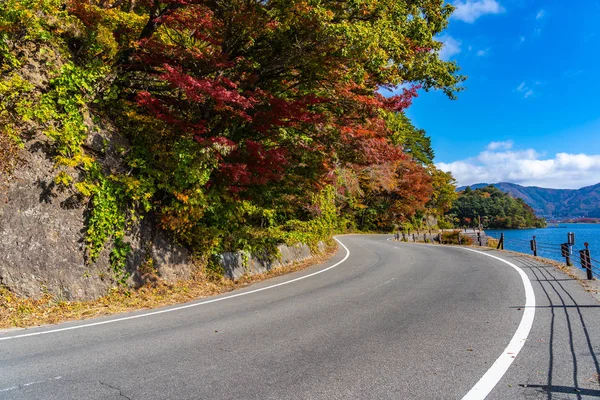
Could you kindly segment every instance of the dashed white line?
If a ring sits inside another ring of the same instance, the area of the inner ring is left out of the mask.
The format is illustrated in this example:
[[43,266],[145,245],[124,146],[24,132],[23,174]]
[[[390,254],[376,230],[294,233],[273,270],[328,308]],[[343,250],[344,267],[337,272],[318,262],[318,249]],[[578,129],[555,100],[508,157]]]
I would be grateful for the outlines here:
[[16,386],[8,387],[9,388],[0,389],[0,393],[24,388],[29,386],[48,382],[61,379],[63,377],[59,376],[58,376],[53,378],[45,380],[30,382]]
[[4,337],[0,338],[1,341],[48,334],[86,328],[114,323],[129,320],[137,319],[186,309],[226,300],[247,295],[264,291],[303,280],[330,270],[338,266],[347,260],[351,254],[349,250],[339,239],[333,238],[345,249],[346,253],[343,259],[331,266],[313,273],[306,275],[287,281],[257,289],[222,297],[196,303],[193,303],[168,309],[140,314],[103,321],[73,326],[24,334]]

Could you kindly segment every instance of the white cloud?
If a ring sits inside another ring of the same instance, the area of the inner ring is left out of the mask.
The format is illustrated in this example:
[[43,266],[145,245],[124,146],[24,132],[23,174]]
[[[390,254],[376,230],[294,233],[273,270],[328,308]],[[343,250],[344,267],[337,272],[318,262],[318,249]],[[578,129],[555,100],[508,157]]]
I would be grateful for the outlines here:
[[[522,94],[524,98],[528,98],[533,96],[535,94],[533,90],[527,85],[525,81],[523,81],[515,90],[515,92]],[[541,83],[535,82],[536,85],[539,85]]]
[[499,142],[494,141],[490,142],[486,148],[488,150],[492,151],[501,149],[504,150],[508,150],[512,148],[514,144],[515,143],[511,140],[506,140],[508,141],[497,141]]
[[476,55],[480,57],[487,56],[489,53],[489,48],[487,49],[482,49],[478,51],[477,51]]
[[541,9],[541,11],[540,9],[536,15],[536,20],[540,20],[544,18],[546,15],[546,14],[545,10]]
[[462,42],[456,39],[449,35],[443,35],[438,38],[444,45],[442,49],[440,50],[439,54],[441,59],[445,60],[449,60],[453,56],[461,52],[461,48]]
[[472,23],[481,16],[489,14],[498,14],[503,12],[506,10],[495,0],[455,0],[452,4],[456,8],[451,17],[468,23]]
[[521,150],[512,150],[512,141],[509,145],[500,145],[507,142],[492,142],[478,156],[456,161],[449,163],[437,163],[438,168],[451,172],[457,180],[459,185],[469,185],[482,182],[494,183],[503,182],[510,182],[528,186],[537,186],[555,188],[578,188],[595,184],[600,181],[600,155],[559,153],[552,157],[545,157],[533,149]]

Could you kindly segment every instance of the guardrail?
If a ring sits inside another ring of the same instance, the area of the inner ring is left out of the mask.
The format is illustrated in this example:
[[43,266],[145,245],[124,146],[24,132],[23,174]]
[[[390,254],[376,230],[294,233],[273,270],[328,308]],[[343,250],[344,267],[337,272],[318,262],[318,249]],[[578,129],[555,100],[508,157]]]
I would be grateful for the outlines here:
[[587,279],[591,281],[595,277],[600,279],[600,261],[592,257],[588,242],[584,243],[584,249],[574,250],[575,244],[575,238],[574,233],[569,232],[567,236],[567,242],[563,243],[553,243],[541,242],[537,240],[536,236],[533,236],[531,240],[526,240],[510,238],[505,237],[503,232],[498,238],[488,234],[489,237],[498,241],[497,248],[525,252],[528,247],[533,256],[537,256],[557,259],[564,258],[567,266],[576,266],[586,271]]

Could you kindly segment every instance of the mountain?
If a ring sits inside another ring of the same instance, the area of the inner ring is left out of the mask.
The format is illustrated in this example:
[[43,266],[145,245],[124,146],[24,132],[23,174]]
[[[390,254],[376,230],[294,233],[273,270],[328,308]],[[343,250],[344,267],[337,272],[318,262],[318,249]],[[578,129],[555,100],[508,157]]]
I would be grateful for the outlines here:
[[[595,218],[600,218],[600,183],[592,186],[584,187],[580,189],[553,189],[530,186],[527,187],[516,184],[504,182],[490,184],[501,190],[510,194],[515,197],[522,199],[533,208],[537,215],[542,216],[548,219],[557,218],[576,218],[580,217]],[[471,189],[475,189],[491,185],[487,183],[477,183],[479,184],[470,185]],[[466,186],[456,189],[459,191],[465,190]]]

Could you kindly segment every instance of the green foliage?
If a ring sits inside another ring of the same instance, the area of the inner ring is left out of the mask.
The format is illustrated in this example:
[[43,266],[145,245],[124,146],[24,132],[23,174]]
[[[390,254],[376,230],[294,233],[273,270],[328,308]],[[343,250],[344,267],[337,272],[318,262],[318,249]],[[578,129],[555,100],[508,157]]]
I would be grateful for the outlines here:
[[454,227],[454,224],[443,216],[442,217],[438,217],[438,228],[441,229],[450,229]]
[[427,205],[428,209],[432,210],[439,220],[445,222],[443,217],[452,207],[458,198],[458,194],[456,191],[456,181],[450,172],[444,172],[431,165],[428,170],[432,178],[433,193],[430,200]]
[[0,174],[9,174],[15,168],[19,161],[18,151],[22,147],[22,141],[19,134],[19,127],[30,103],[31,94],[33,87],[16,73],[12,72],[4,75],[0,80]]
[[450,218],[457,218],[460,226],[477,226],[480,217],[484,228],[518,228],[545,227],[545,220],[537,217],[534,212],[522,199],[514,198],[507,194],[492,186],[472,190],[469,188],[461,193],[458,199],[449,213]]
[[[0,125],[0,152],[6,136],[18,143],[23,122],[35,122],[52,142],[57,172],[55,183],[76,190],[82,198],[90,198],[85,242],[90,263],[96,261],[108,241],[113,243],[110,260],[116,282],[124,284],[127,279],[125,260],[130,249],[125,239],[128,224],[141,212],[154,214],[162,227],[197,254],[210,259],[210,272],[220,273],[217,256],[225,251],[274,252],[278,244],[304,242],[315,248],[320,241],[329,241],[333,233],[347,230],[382,231],[401,223],[418,225],[428,208],[442,214],[453,201],[453,178],[434,169],[431,140],[403,114],[411,99],[382,99],[377,90],[408,83],[439,90],[453,98],[463,80],[456,64],[439,59],[440,42],[435,39],[445,28],[452,8],[441,1],[415,1],[377,0],[333,2],[295,0],[282,2],[187,2],[157,1],[149,8],[146,2],[34,0],[6,0],[0,4]],[[127,143],[119,151],[128,172],[112,172],[84,148],[95,117],[112,120]],[[37,50],[44,61],[42,83],[28,82],[20,72]]]
[[126,285],[126,282],[130,275],[126,268],[126,258],[131,250],[130,244],[123,241],[122,238],[115,238],[113,247],[110,254],[110,261],[112,270],[115,281],[121,285]]
[[61,157],[57,159],[61,165],[76,166],[86,161],[81,147],[88,134],[88,127],[85,120],[85,113],[87,106],[95,97],[94,87],[108,72],[108,67],[95,68],[90,66],[79,67],[68,61],[57,72],[57,76],[50,80],[50,90],[43,95],[38,106],[33,108],[28,112],[27,117],[31,119],[35,119],[49,128],[44,132],[54,143],[54,147]]
[[392,133],[391,139],[393,143],[401,146],[407,154],[411,155],[414,159],[424,165],[433,165],[434,152],[431,146],[431,140],[426,134],[424,130],[416,128],[404,113],[396,112],[389,112],[385,114],[385,119],[389,129]]
[[123,239],[125,233],[126,221],[125,215],[126,199],[124,190],[119,184],[112,181],[96,171],[95,176],[99,182],[92,189],[91,208],[86,235],[86,241],[88,249],[88,255],[91,261],[95,261],[102,250],[105,243],[109,237],[119,240]]
[[[83,180],[75,183],[75,187],[83,197],[91,197],[91,206],[85,238],[90,262],[95,261],[109,238],[113,239],[114,244],[110,257],[116,281],[123,283],[127,278],[124,268],[125,257],[129,247],[123,240],[126,227],[127,203],[127,190],[134,192],[131,186],[125,185],[116,178],[107,176],[93,158],[83,151],[82,146],[88,135],[89,104],[96,103],[104,81],[113,69],[97,57],[103,45],[111,46],[110,40],[102,42],[99,36],[90,32],[87,41],[79,44],[88,45],[86,57],[71,58],[73,41],[79,41],[83,26],[79,20],[68,13],[61,1],[49,0],[38,1],[20,0],[10,0],[0,5],[0,70],[12,72],[4,75],[0,83],[0,122],[4,122],[2,136],[12,136],[17,143],[20,139],[19,126],[29,120],[45,128],[44,133],[52,140],[57,167],[70,168],[78,167],[83,174]],[[50,79],[46,88],[36,87],[21,76],[18,69],[38,55],[22,51],[23,47],[38,48],[41,55],[50,60],[42,72]],[[56,174],[55,184],[69,188],[73,182],[73,178],[62,169]],[[68,60],[58,65],[52,61]],[[41,88],[45,92],[40,96]]]

